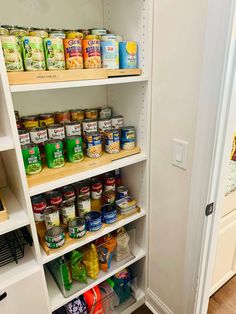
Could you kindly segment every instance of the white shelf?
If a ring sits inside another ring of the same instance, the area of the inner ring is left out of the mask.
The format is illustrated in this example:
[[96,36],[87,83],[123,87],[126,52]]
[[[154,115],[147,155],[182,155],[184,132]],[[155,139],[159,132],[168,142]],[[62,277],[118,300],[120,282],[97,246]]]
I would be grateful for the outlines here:
[[4,151],[9,150],[14,148],[14,144],[12,139],[10,138],[12,137],[6,136],[2,136],[0,133],[0,151]]
[[71,291],[73,292],[72,296],[65,298],[58,287],[55,281],[51,275],[48,270],[45,271],[46,275],[48,289],[51,306],[52,311],[54,311],[85,292],[104,281],[125,268],[128,267],[144,257],[147,253],[138,247],[136,247],[135,252],[135,257],[125,260],[121,262],[116,262],[112,261],[110,269],[107,273],[100,271],[97,279],[95,280],[88,278],[88,283],[84,284],[74,281],[73,282],[73,286]]
[[134,155],[116,160],[112,162],[102,166],[72,175],[65,177],[39,185],[29,188],[30,196],[33,196],[44,192],[64,186],[69,184],[96,176],[116,169],[125,167],[134,164],[147,160],[147,155],[144,153],[140,153],[135,155]]
[[41,246],[40,250],[41,248],[42,263],[45,264],[61,256],[87,244],[109,233],[113,232],[113,231],[126,225],[145,216],[146,214],[146,210],[142,210],[138,213],[136,213],[127,217],[127,218],[122,219],[111,225],[108,225],[104,228],[103,228],[96,232],[92,233],[90,233],[89,237],[83,238],[78,240],[76,243],[69,246],[65,248],[55,252],[54,254],[48,255],[45,252]]
[[7,210],[9,217],[9,219],[0,223],[0,235],[11,231],[30,224],[29,219],[27,215],[25,210],[22,208],[14,195],[11,190],[7,187],[1,189],[1,192],[5,201]]
[[135,292],[135,298],[133,297],[131,297],[126,301],[120,305],[115,309],[115,314],[128,314],[132,313],[141,306],[145,303],[145,293],[141,289],[137,289]]
[[144,82],[148,81],[148,77],[143,75],[141,76],[119,77],[105,79],[89,80],[74,81],[68,82],[48,83],[40,84],[35,84],[15,85],[11,85],[10,88],[11,92],[24,92],[35,91],[46,90],[61,89],[68,88],[85,87],[94,86],[109,85],[120,84],[129,83]]

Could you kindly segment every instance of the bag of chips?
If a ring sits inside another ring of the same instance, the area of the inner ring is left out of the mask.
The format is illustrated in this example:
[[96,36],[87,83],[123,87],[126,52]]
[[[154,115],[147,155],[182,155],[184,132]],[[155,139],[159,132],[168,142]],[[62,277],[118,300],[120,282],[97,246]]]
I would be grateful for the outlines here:
[[114,259],[118,262],[122,261],[123,260],[131,255],[129,244],[130,238],[124,227],[123,227],[119,229],[118,228],[116,238],[117,244],[116,248],[114,252]]
[[68,303],[64,306],[65,309],[67,314],[86,314],[88,313],[86,303],[82,294],[81,296],[75,299]]
[[84,293],[84,296],[83,294],[87,307],[88,313],[91,314],[104,314],[103,308],[102,306],[100,290],[99,290],[98,286],[95,286],[95,287],[91,289]]
[[82,262],[83,256],[79,251],[75,250],[71,252],[70,259],[70,266],[72,274],[72,278],[80,282],[87,283],[87,278],[85,265]]
[[102,270],[106,272],[107,272],[110,267],[113,255],[113,253],[116,247],[116,242],[117,244],[116,238],[113,236],[108,234],[102,238],[98,239],[96,243],[98,253],[99,267]]
[[88,276],[93,279],[96,279],[98,275],[99,271],[99,267],[97,251],[95,246],[94,244],[90,244],[82,249],[83,257],[83,262],[86,268],[86,270],[87,276]]

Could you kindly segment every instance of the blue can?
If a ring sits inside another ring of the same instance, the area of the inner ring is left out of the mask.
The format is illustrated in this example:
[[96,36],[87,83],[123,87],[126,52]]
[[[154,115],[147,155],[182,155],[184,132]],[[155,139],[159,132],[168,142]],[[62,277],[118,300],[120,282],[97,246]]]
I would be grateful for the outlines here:
[[103,68],[112,69],[119,69],[119,47],[118,42],[113,40],[114,41],[101,41],[102,62],[102,66]]
[[132,42],[131,41],[127,42],[120,42],[119,45],[119,61],[120,69],[129,69],[138,68],[138,46],[136,42]]
[[102,219],[101,214],[95,211],[91,211],[85,215],[86,227],[87,230],[92,232],[97,231],[102,227]]
[[128,188],[124,186],[121,186],[117,187],[117,200],[119,200],[124,198],[128,196]]
[[136,138],[135,132],[135,128],[132,126],[127,126],[129,127],[125,127],[121,128],[121,149],[126,150],[131,150],[135,148]]
[[113,224],[117,219],[117,209],[116,205],[112,204],[105,204],[107,205],[102,206],[101,210],[102,212],[102,222],[106,224]]

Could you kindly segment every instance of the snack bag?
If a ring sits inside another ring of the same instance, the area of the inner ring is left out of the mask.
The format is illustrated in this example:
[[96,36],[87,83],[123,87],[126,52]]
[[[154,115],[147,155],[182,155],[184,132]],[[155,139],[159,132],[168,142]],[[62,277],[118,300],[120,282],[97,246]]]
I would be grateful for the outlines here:
[[98,286],[95,286],[95,287],[91,289],[84,293],[84,295],[83,295],[87,306],[88,314],[104,314],[103,308],[102,306],[100,290],[99,290]]
[[99,267],[97,251],[95,245],[93,244],[91,244],[87,246],[82,250],[83,254],[83,262],[86,268],[87,276],[91,277],[92,279],[96,279],[98,275],[99,271]]
[[77,281],[87,283],[87,278],[85,265],[82,263],[83,255],[78,251],[75,250],[71,252],[70,259],[70,265],[72,274],[72,278]]
[[132,294],[131,279],[131,274],[128,268],[123,270],[115,274],[108,283],[112,282],[112,287],[119,299],[119,303],[121,304],[127,300],[131,295]]
[[88,314],[87,309],[86,303],[82,294],[81,296],[75,299],[68,303],[64,306],[65,309],[67,314]]
[[129,244],[130,238],[124,227],[118,229],[116,238],[117,244],[114,254],[114,259],[118,262],[123,260],[131,255]]
[[104,237],[100,239],[96,242],[98,254],[99,265],[100,269],[106,272],[107,272],[110,267],[111,261],[112,261],[113,253],[116,247],[116,238],[113,236],[108,234]]

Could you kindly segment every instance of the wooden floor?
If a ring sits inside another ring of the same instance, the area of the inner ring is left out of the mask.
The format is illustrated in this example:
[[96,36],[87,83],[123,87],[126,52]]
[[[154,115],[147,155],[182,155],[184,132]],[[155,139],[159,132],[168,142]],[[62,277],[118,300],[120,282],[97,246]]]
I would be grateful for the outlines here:
[[208,310],[208,314],[236,314],[236,276],[235,276],[229,281],[220,289],[210,298]]
[[152,312],[144,305],[142,306],[132,313],[133,314],[152,314]]

